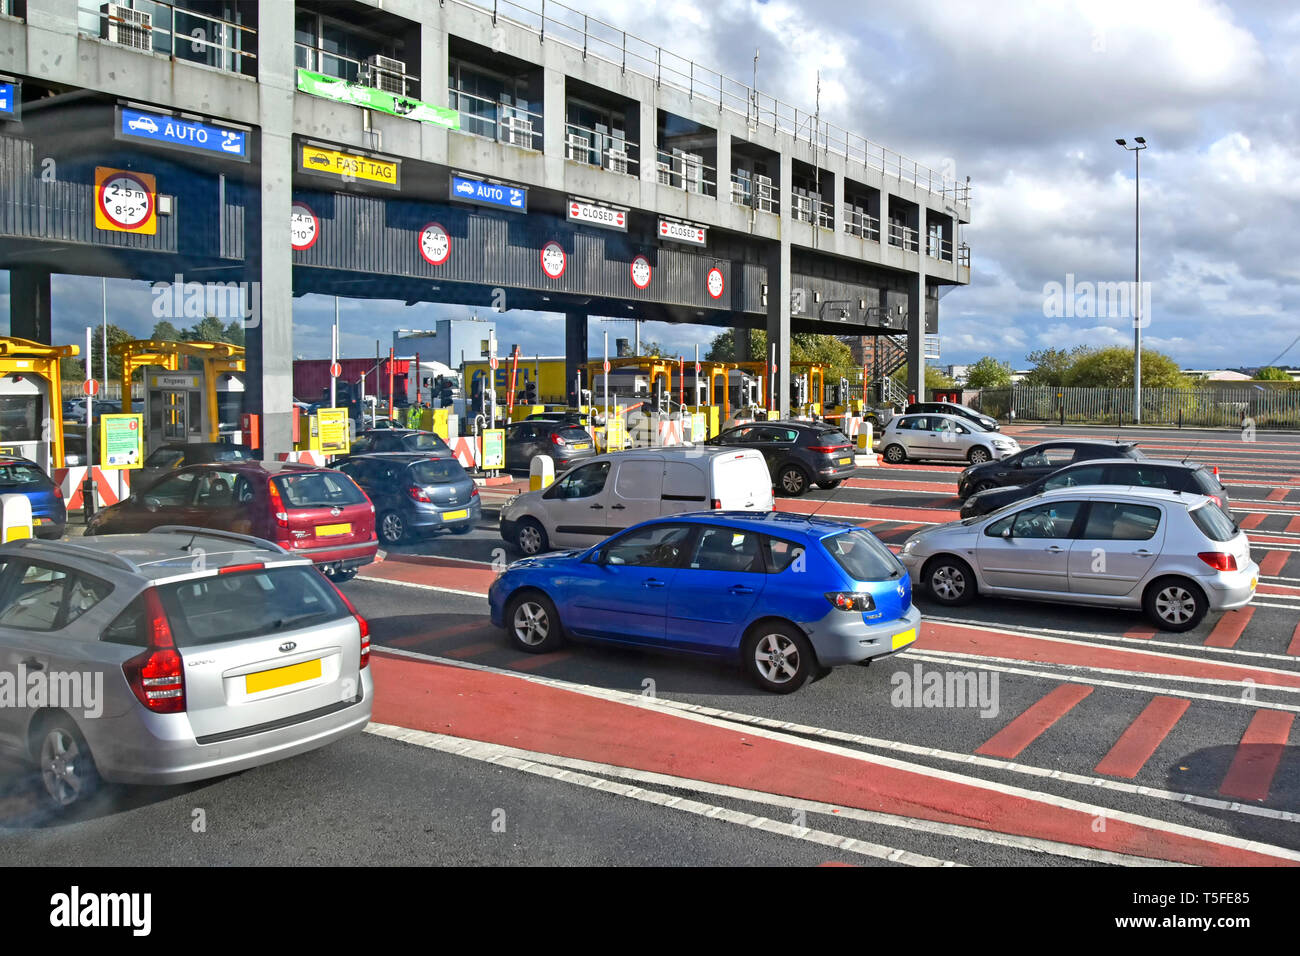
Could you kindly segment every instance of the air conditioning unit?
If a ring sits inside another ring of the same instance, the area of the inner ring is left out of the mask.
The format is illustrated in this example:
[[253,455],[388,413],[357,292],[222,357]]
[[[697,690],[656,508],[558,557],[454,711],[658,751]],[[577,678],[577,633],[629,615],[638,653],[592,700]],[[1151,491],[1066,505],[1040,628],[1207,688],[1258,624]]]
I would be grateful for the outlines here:
[[532,121],[524,117],[511,115],[505,118],[503,122],[504,141],[510,145],[527,148],[533,148],[533,128]]
[[113,3],[101,4],[101,39],[136,50],[152,52],[152,14]]
[[773,187],[771,177],[756,174],[753,178],[757,202],[756,207],[761,210],[769,212],[774,210]]
[[672,185],[673,171],[672,166],[668,163],[661,161],[657,161],[657,180],[659,185]]
[[363,83],[369,87],[400,96],[406,96],[406,65],[404,61],[380,55],[373,55],[364,60]]
[[731,183],[731,204],[750,205],[751,198],[750,185],[749,181],[742,181],[738,182],[733,180]]
[[570,132],[567,137],[566,146],[566,159],[591,164],[592,147],[590,140],[585,134]]
[[703,193],[704,176],[703,157],[696,154],[682,153],[681,157],[683,181],[683,189],[689,192],[697,193]]
[[625,150],[611,149],[606,150],[605,161],[605,169],[617,173],[626,175],[628,172],[628,156]]

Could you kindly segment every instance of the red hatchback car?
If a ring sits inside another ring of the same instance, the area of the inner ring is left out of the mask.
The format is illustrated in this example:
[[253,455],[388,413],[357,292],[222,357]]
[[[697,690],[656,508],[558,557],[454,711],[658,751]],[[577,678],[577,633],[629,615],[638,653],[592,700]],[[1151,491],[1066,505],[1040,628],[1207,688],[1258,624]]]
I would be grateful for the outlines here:
[[244,533],[272,541],[291,552],[308,558],[336,582],[352,578],[360,567],[374,560],[378,545],[375,530],[375,508],[366,495],[348,476],[336,470],[307,465],[252,460],[198,465],[177,470],[127,500],[98,512],[87,526],[86,535],[146,532],[163,525],[185,525]]

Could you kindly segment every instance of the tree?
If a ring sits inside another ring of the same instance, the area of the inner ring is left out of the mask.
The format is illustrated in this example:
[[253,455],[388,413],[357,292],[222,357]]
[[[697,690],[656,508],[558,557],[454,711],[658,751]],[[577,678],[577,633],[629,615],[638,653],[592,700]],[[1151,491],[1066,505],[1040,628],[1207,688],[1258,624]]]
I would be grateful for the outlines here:
[[192,328],[182,333],[182,340],[190,341],[225,342],[226,328],[217,317],[209,315],[196,322]]
[[1007,363],[1003,363],[990,356],[984,356],[970,366],[966,377],[966,387],[974,389],[991,388],[1005,388],[1011,385],[1011,366]]
[[226,327],[223,334],[223,341],[235,345],[243,347],[245,344],[245,333],[243,323],[238,320],[232,320]]
[[[107,327],[107,334],[109,351],[108,362],[108,382],[100,382],[101,386],[111,383],[119,382],[122,370],[122,361],[119,357],[112,355],[112,349],[117,344],[133,340],[134,336],[115,324],[110,323]],[[97,327],[92,338],[91,375],[97,379],[102,379],[104,366],[103,335]],[[72,381],[84,380],[85,374],[84,356],[61,362],[61,378]]]
[[[951,391],[958,388],[952,379],[935,367],[926,365],[925,370],[925,387],[927,391]],[[897,382],[905,388],[910,388],[908,381],[908,367],[906,364],[890,376]],[[919,396],[918,401],[923,399]]]
[[[1064,385],[1074,387],[1099,387],[1120,388],[1133,386],[1133,352],[1122,346],[1110,346],[1104,348],[1090,349],[1078,356],[1071,366]],[[1175,361],[1163,354],[1152,350],[1142,349],[1142,388],[1187,388],[1190,382]]]
[[1087,346],[1078,346],[1071,350],[1053,348],[1041,349],[1028,353],[1027,360],[1033,364],[1033,368],[1026,374],[1022,384],[1029,386],[1050,386],[1061,387],[1066,385],[1073,365],[1080,356],[1087,351]]
[[1281,381],[1288,382],[1292,381],[1291,377],[1288,372],[1281,368],[1273,366],[1261,367],[1254,377],[1255,380],[1262,381]]
[[[851,348],[836,336],[811,333],[798,333],[791,336],[791,362],[796,363],[812,363],[824,366],[827,385],[837,383],[839,378],[844,377],[856,382],[859,367],[854,360]],[[734,330],[726,330],[714,336],[704,360],[722,362],[737,362]],[[769,354],[767,335],[764,330],[751,330],[749,334],[752,361],[764,362]]]
[[150,339],[154,341],[171,341],[173,342],[182,340],[182,334],[178,328],[169,321],[165,320],[160,320],[154,327],[150,335]]

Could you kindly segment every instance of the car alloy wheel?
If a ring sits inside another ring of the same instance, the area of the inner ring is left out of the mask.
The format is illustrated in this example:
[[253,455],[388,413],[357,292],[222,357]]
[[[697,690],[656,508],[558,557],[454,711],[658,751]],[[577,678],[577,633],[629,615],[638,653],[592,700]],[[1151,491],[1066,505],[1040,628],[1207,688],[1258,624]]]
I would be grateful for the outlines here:
[[897,464],[901,463],[905,460],[906,456],[905,450],[899,445],[894,444],[887,447],[884,453],[885,460],[892,464]]
[[1177,584],[1170,584],[1157,592],[1154,603],[1157,615],[1165,622],[1175,625],[1182,625],[1192,619],[1196,612],[1197,604],[1195,596],[1184,586]]
[[981,464],[990,461],[991,457],[990,453],[982,447],[976,447],[971,449],[968,456],[969,461],[973,464]]
[[938,602],[949,606],[964,605],[976,597],[976,583],[973,572],[966,562],[952,557],[940,556],[927,563],[923,569],[922,576],[931,595]]
[[387,544],[395,544],[401,541],[405,534],[405,527],[400,515],[394,512],[387,512],[382,517],[380,523],[380,535]]
[[49,799],[58,809],[67,808],[92,793],[97,786],[99,778],[88,749],[78,735],[62,724],[55,724],[47,729],[41,744],[40,767],[42,781]]
[[800,649],[787,635],[777,632],[762,636],[755,645],[754,658],[759,673],[768,681],[775,685],[785,685],[795,679],[803,663]]
[[985,480],[978,483],[974,489],[974,493],[979,493],[985,491],[991,490],[998,487],[998,485],[992,481]]
[[780,477],[781,489],[789,496],[796,497],[802,494],[807,485],[807,479],[802,469],[792,466],[783,470]]
[[543,643],[549,634],[552,624],[546,609],[537,601],[527,600],[519,603],[513,616],[512,625],[516,639],[528,646],[535,647]]

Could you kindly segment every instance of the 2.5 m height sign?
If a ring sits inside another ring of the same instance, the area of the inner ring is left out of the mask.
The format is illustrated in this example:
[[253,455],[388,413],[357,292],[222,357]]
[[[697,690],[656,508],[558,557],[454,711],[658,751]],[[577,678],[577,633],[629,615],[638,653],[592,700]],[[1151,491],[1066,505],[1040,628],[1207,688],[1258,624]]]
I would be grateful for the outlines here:
[[153,175],[104,167],[95,167],[95,201],[94,216],[96,229],[152,235],[157,233],[156,198],[157,194],[156,181]]

